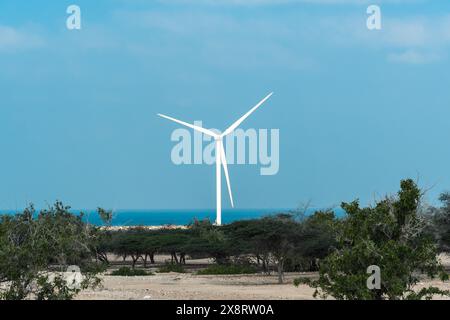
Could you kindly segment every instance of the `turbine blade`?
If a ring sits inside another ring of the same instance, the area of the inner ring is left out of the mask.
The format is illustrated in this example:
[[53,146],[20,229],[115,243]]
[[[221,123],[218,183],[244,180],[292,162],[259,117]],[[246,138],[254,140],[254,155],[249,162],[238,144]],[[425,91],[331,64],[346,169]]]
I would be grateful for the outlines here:
[[210,136],[214,137],[214,138],[218,137],[218,135],[212,131],[204,128],[202,127],[196,126],[168,116],[162,114],[158,114],[158,116],[172,121],[180,124],[198,131]]
[[248,112],[243,116],[239,119],[226,130],[225,131],[221,136],[223,137],[229,134],[235,130],[243,121],[247,118],[257,109],[267,100],[273,95],[273,92],[272,92],[261,101]]
[[229,176],[225,152],[224,150],[223,143],[220,143],[220,154],[221,160],[224,170],[229,194],[232,207],[234,208],[234,204],[232,194]]

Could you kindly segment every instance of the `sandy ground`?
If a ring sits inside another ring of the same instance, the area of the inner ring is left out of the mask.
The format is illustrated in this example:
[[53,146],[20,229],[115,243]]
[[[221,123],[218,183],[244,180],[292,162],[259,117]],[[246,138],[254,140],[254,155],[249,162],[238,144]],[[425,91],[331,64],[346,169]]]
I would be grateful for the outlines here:
[[182,274],[170,273],[168,274],[157,274],[153,276],[141,277],[120,277],[104,276],[104,289],[93,291],[85,291],[77,297],[80,299],[101,299],[126,300],[130,299],[169,300],[187,299],[188,300],[203,300],[270,299],[311,299],[313,290],[307,287],[297,288],[292,284],[292,280],[296,277],[293,273],[288,275],[288,283],[278,286],[276,277],[272,276],[255,275],[239,276],[203,276],[191,274]]
[[[161,274],[156,272],[154,276],[134,277],[102,276],[103,282],[102,288],[84,291],[76,298],[86,300],[177,300],[181,299],[192,300],[233,300],[246,299],[250,300],[259,299],[312,299],[314,290],[305,285],[297,287],[293,286],[293,280],[298,277],[316,277],[317,273],[287,273],[284,285],[277,284],[277,277],[273,275],[269,276],[260,274],[246,275],[209,276],[199,275],[190,272],[185,274],[171,273]],[[450,282],[444,283],[438,280],[425,279],[417,285],[418,289],[426,286],[433,285],[443,289],[450,290]],[[194,261],[190,260],[187,268],[197,265],[210,263],[210,261]],[[445,265],[450,266],[450,257],[442,257]]]

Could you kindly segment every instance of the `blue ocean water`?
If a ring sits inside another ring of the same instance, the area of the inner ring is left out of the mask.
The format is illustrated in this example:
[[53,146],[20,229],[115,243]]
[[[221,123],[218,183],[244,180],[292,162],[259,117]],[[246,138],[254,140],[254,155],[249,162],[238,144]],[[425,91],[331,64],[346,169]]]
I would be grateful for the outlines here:
[[[114,211],[112,225],[115,226],[148,226],[171,225],[186,225],[190,223],[195,219],[201,220],[208,219],[213,223],[215,220],[215,209],[195,210],[164,210],[120,210]],[[225,224],[240,220],[246,220],[259,218],[265,216],[281,213],[288,213],[294,211],[291,209],[236,209],[228,210],[224,209],[222,213],[222,222]],[[101,225],[102,223],[98,215],[95,210],[73,210],[74,215],[83,212],[83,218],[85,221],[95,225]],[[14,214],[14,211],[5,211],[1,210],[0,214]],[[342,215],[341,209],[334,210],[338,216]],[[310,214],[318,209],[309,209],[306,214]]]

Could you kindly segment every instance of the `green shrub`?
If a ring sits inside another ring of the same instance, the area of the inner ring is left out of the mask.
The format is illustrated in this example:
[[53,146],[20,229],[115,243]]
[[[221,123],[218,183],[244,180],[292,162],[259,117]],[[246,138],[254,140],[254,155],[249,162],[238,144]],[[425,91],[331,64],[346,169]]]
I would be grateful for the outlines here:
[[[300,278],[295,280],[294,285],[306,284],[315,289],[314,297],[324,298],[331,296],[339,300],[411,300],[430,299],[437,295],[450,296],[450,291],[440,289],[436,287],[425,287],[419,290],[414,290],[416,285],[421,281],[421,276],[418,271],[431,278],[439,276],[443,282],[449,278],[437,256],[437,248],[427,231],[427,222],[422,216],[423,192],[412,179],[401,180],[400,189],[396,196],[387,196],[369,207],[361,207],[357,200],[350,203],[344,203],[340,206],[346,211],[346,217],[338,222],[337,244],[330,254],[320,262],[318,279]],[[369,288],[368,267],[376,265],[381,271],[382,282],[377,290]]]
[[182,265],[174,264],[165,264],[165,265],[159,268],[158,273],[168,273],[172,272],[181,273],[185,273],[185,271]]
[[257,272],[257,271],[256,267],[249,265],[219,265],[215,264],[217,265],[212,265],[198,272],[197,274],[202,275],[215,275],[236,274],[252,274]]
[[132,269],[128,267],[121,267],[121,268],[112,272],[111,273],[112,276],[145,276],[154,275],[151,273],[141,269]]
[[[14,215],[0,215],[0,300],[72,300],[81,290],[97,287],[102,280],[97,276],[105,267],[96,261],[94,251],[97,239],[97,229],[83,222],[83,216],[72,214],[69,207],[58,201],[52,206],[46,209],[38,211],[31,205],[22,212]],[[58,271],[67,271],[69,267],[77,265],[80,269],[83,279],[78,287],[71,285],[69,278],[57,272],[53,278],[49,274],[57,267]]]

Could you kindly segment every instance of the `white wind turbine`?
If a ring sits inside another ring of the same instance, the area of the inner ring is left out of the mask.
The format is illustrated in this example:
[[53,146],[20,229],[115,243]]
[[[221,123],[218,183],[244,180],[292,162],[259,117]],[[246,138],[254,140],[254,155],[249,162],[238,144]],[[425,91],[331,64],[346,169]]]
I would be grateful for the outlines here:
[[184,122],[162,114],[157,114],[159,116],[193,129],[214,138],[216,142],[215,148],[216,164],[216,202],[217,200],[216,209],[216,225],[221,225],[221,213],[222,209],[221,192],[221,166],[223,166],[232,207],[234,208],[234,205],[229,177],[225,152],[223,146],[223,138],[231,133],[247,118],[267,100],[274,94],[272,92],[262,100],[221,134],[217,134],[210,130]]

